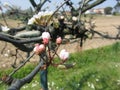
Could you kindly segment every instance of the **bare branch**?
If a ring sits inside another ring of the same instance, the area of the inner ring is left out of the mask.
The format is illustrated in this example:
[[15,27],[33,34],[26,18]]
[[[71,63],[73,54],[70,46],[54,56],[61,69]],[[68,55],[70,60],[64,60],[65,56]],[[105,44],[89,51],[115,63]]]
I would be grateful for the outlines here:
[[36,2],[33,0],[29,0],[31,4],[35,9],[37,6]]
[[[15,82],[13,83],[12,83],[10,87],[9,86],[8,90],[20,90],[21,87],[27,83],[31,82],[31,81],[38,72],[39,72],[40,68],[40,66],[41,68],[43,64],[42,60],[38,65],[39,66],[36,66],[34,70],[29,74],[25,77],[21,79],[18,79],[14,80],[16,79],[11,80]],[[9,79],[11,78],[10,76]]]
[[97,31],[93,30],[90,30],[94,33],[97,34],[102,37],[108,39],[112,39],[117,40],[118,39],[119,41],[120,37],[115,36],[111,36],[107,34],[108,35],[104,34],[103,34]]
[[[82,13],[83,13],[88,10],[102,3],[106,1],[107,0],[96,0],[96,1],[89,5],[85,7],[82,11]],[[79,9],[80,9],[80,8],[79,7]]]

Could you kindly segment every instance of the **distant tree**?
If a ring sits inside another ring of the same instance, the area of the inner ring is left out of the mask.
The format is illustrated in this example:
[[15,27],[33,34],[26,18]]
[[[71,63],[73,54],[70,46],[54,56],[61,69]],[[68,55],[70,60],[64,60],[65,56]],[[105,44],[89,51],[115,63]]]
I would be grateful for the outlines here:
[[118,3],[114,6],[115,12],[120,13],[120,2],[118,0]]
[[111,14],[112,13],[112,9],[114,8],[111,7],[106,7],[104,11],[105,11],[105,14]]

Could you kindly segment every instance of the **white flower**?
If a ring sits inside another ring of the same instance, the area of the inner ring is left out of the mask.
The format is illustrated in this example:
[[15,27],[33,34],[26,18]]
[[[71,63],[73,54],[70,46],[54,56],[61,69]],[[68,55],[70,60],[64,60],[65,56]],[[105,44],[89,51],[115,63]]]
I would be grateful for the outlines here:
[[91,88],[94,89],[95,89],[95,87],[93,83],[91,83]]
[[56,87],[56,89],[59,89],[59,87]]
[[7,2],[4,2],[3,6],[6,8],[9,8],[10,6],[11,5]]
[[79,82],[77,85],[80,86]]
[[37,14],[33,15],[33,16],[30,20],[29,18],[28,25],[34,24],[36,22],[37,24],[36,19],[39,19],[40,20],[42,16],[52,15],[54,13],[50,11],[46,11],[44,12],[42,11]]
[[50,90],[52,90],[50,86],[49,89]]
[[97,77],[96,79],[97,83],[99,80]]
[[43,16],[52,15],[54,13],[51,11],[44,11],[46,12],[40,11],[42,12],[39,12],[37,17],[41,18]]
[[55,84],[53,81],[51,85],[53,87]]
[[33,84],[32,82],[32,87],[34,87],[38,85],[34,83]]
[[39,17],[36,13],[35,16],[34,14],[32,18],[39,18]]
[[43,16],[52,15],[54,13],[51,11],[46,11],[44,12],[42,11],[40,12],[36,15],[33,17],[41,18]]
[[73,16],[72,19],[73,21],[77,21],[77,17]]
[[39,84],[39,82],[37,81],[34,82],[37,84]]
[[50,82],[48,82],[48,86],[50,86]]
[[25,89],[29,87],[26,85],[22,87]]
[[36,20],[35,19],[33,16],[32,18],[28,20],[28,25],[30,25],[34,24]]
[[120,80],[117,80],[117,85],[120,85]]
[[54,13],[52,11],[46,11],[42,14],[44,15],[42,16],[51,15]]
[[44,11],[43,13],[42,11],[38,13],[39,18],[44,15]]
[[91,86],[89,81],[88,83],[87,81],[88,86],[90,87]]
[[50,35],[49,32],[43,32],[42,35],[42,39],[50,39]]
[[23,86],[24,89],[27,87]]
[[88,86],[93,89],[95,89],[95,87],[93,83],[87,82]]
[[115,66],[116,67],[118,67],[117,63]]
[[61,49],[60,56],[59,54],[60,59],[65,60],[67,60],[69,56],[69,52],[67,52],[64,48],[62,51]]
[[11,29],[6,26],[1,26],[1,28],[3,32],[6,32],[11,31],[9,30]]
[[64,16],[60,16],[60,19],[64,19]]

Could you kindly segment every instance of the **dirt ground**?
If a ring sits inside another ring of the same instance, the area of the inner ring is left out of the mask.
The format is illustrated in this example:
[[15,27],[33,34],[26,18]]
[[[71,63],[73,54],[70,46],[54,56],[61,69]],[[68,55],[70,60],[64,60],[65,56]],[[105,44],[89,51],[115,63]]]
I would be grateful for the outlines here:
[[[119,24],[120,26],[120,16],[97,16],[99,17],[95,17],[96,26],[95,30],[98,31],[102,32],[103,33],[107,33],[111,35],[111,36],[114,35],[112,36],[116,35],[116,34],[118,30],[116,28]],[[97,35],[94,35],[96,36],[92,39],[88,39],[84,42],[82,50],[84,50],[96,48],[112,44],[119,41],[120,40],[112,40],[101,38]],[[12,45],[8,43],[7,42],[7,46],[0,56],[0,68],[6,68],[10,66],[13,62],[15,58],[15,56],[14,58],[15,50],[16,48]],[[60,49],[64,48],[71,53],[78,51],[78,43],[71,43],[73,44],[61,45]],[[8,20],[8,24],[12,27],[17,27],[20,23],[19,21],[19,24],[17,24],[18,22],[16,21]],[[18,54],[19,61],[22,61],[21,54],[24,58],[26,55],[26,53],[19,51],[20,55],[19,55]],[[4,47],[6,43],[2,41],[0,41],[0,50],[1,52]],[[39,60],[37,58],[39,57],[35,56],[29,61],[32,61],[32,63],[37,61],[35,60]],[[4,22],[0,21],[1,22],[4,24]]]

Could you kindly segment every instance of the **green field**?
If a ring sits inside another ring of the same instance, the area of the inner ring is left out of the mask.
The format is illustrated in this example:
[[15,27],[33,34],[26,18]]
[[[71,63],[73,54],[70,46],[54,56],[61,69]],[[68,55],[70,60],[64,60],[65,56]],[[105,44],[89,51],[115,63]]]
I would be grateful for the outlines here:
[[[74,53],[70,55],[70,58],[67,63],[76,63],[76,64],[73,68],[67,69],[61,69],[55,68],[51,66],[49,68],[48,80],[49,90],[120,90],[120,43],[115,43],[114,45],[103,47],[101,48],[84,51],[85,52]],[[21,90],[38,90],[40,89],[39,80],[39,75],[38,73],[31,83],[27,84],[24,86],[23,86]],[[29,73],[35,66],[30,64],[24,67],[17,72],[14,77],[21,78]],[[7,86],[0,84],[0,90],[7,90]],[[10,71],[11,70],[7,70],[5,71],[0,71],[0,76],[6,73],[9,73]]]

